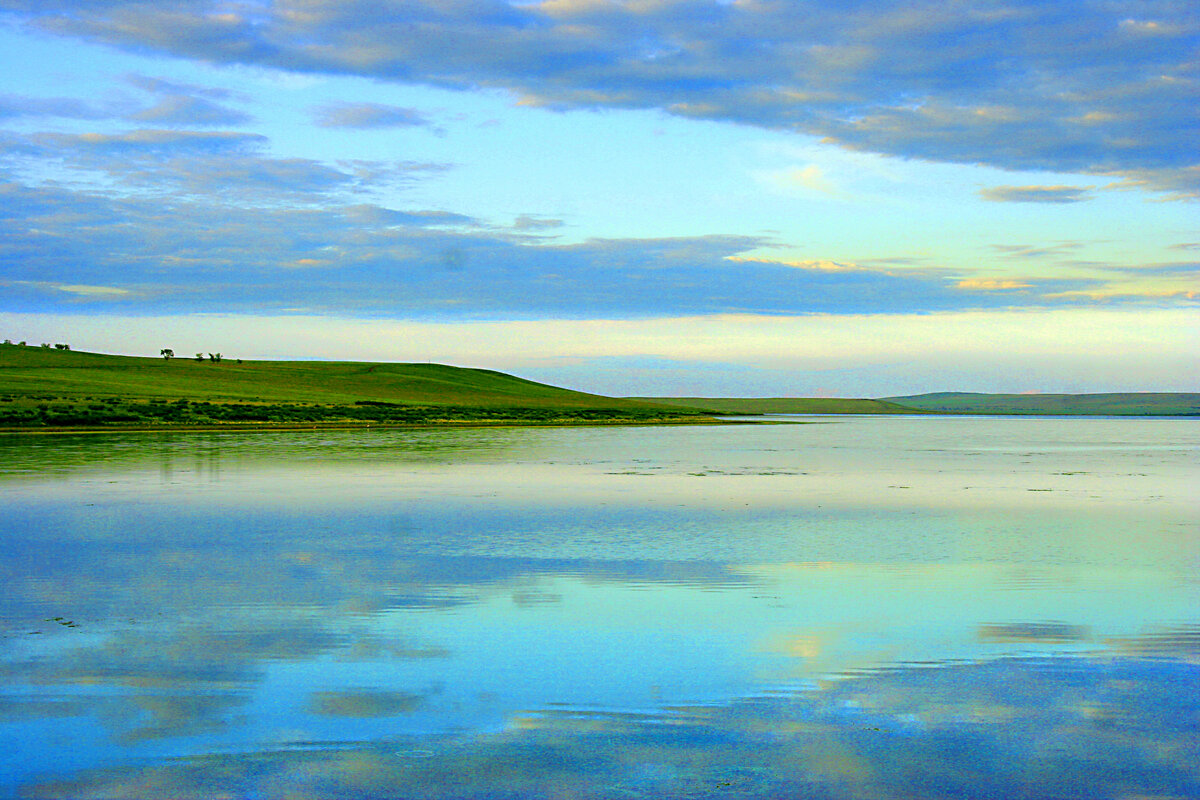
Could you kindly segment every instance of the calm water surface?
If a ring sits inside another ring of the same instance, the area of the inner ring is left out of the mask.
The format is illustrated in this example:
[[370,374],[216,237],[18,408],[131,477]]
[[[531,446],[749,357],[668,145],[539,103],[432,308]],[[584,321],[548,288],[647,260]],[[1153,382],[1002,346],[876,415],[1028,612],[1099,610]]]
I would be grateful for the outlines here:
[[1178,419],[860,418],[765,426],[2,436],[0,441],[0,795],[36,797],[415,797],[1200,798],[1200,506],[1200,421]]

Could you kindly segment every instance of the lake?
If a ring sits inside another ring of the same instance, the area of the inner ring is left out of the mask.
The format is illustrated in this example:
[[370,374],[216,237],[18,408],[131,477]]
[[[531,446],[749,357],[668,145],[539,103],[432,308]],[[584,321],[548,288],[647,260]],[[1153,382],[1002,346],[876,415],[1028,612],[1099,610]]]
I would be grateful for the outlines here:
[[1184,419],[844,417],[774,425],[11,435],[0,437],[0,796],[87,798],[483,798],[704,797],[731,798],[1200,798],[1200,421]]

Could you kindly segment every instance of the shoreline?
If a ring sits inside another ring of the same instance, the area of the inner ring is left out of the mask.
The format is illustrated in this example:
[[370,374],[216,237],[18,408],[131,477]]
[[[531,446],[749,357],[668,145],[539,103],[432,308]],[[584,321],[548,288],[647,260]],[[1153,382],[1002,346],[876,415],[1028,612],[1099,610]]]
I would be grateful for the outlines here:
[[[36,435],[90,434],[113,433],[216,432],[229,431],[252,432],[319,430],[412,430],[494,428],[637,427],[672,426],[785,425],[820,424],[847,417],[882,417],[905,416],[893,414],[830,414],[796,414],[809,419],[784,420],[770,414],[763,414],[761,419],[727,419],[708,417],[560,421],[486,420],[447,420],[428,422],[358,422],[350,421],[328,422],[243,422],[200,424],[125,424],[66,426],[0,426],[0,436],[29,434]],[[989,414],[958,412],[932,412],[913,416],[959,418],[970,417],[1068,419],[1196,419],[1198,415],[1159,415],[1023,414]]]
[[636,427],[661,426],[711,425],[804,424],[800,422],[769,420],[725,420],[713,418],[686,419],[587,421],[571,422],[525,422],[517,420],[475,421],[453,421],[418,423],[360,423],[346,422],[316,423],[238,423],[206,425],[164,425],[142,424],[99,426],[0,427],[0,435],[29,434],[56,435],[79,433],[90,434],[124,432],[137,433],[166,432],[217,432],[228,431],[251,432],[316,430],[435,429],[486,428],[534,428],[631,426]]

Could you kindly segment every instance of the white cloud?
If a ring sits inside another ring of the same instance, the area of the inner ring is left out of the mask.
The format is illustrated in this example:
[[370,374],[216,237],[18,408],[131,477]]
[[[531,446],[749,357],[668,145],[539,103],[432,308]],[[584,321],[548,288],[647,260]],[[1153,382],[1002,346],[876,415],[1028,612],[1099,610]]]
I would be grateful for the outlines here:
[[151,5],[132,0],[88,4],[56,0],[9,0],[10,16],[45,31],[212,63],[253,65],[297,73],[344,74],[457,89],[502,88],[531,105],[553,108],[655,108],[679,115],[806,132],[852,149],[933,161],[990,165],[1007,169],[1111,175],[1130,186],[1194,197],[1200,189],[1195,142],[1195,49],[1200,26],[1187,3],[1098,0],[1060,3],[1014,0],[1000,8],[988,0],[964,0],[950,13],[936,0],[886,0],[849,6],[835,0],[794,3],[767,0],[521,3],[481,0],[437,4],[381,0],[308,0],[304,3],[255,4],[253,15],[239,16],[218,0],[169,0]]

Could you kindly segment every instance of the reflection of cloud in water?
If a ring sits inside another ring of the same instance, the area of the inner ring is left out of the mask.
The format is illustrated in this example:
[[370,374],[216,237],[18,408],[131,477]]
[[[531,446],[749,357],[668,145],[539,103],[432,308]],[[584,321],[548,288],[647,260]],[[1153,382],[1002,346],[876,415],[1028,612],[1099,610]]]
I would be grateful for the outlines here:
[[245,703],[245,698],[236,694],[225,693],[221,694],[192,694],[188,695],[150,694],[119,698],[102,697],[98,699],[98,714],[109,729],[117,733],[118,740],[125,745],[131,745],[144,741],[183,736],[195,736],[223,729],[227,726],[230,712]]
[[82,698],[47,697],[0,697],[0,722],[15,722],[23,719],[38,718],[57,718],[83,715],[89,711],[90,705],[88,701]]
[[309,660],[342,645],[346,638],[312,626],[298,624],[266,625],[250,630],[216,630],[206,627],[173,624],[158,632],[145,632],[129,629],[118,631],[100,646],[80,646],[47,663],[30,664],[44,682],[85,685],[103,684],[147,688],[225,688],[238,686],[254,677],[264,664],[274,661]]
[[979,637],[981,641],[1003,643],[1031,642],[1048,643],[1062,643],[1087,641],[1090,637],[1089,629],[1085,626],[1068,624],[1061,622],[1026,622],[1003,624],[984,624],[979,627]]
[[382,717],[409,713],[418,709],[424,704],[426,699],[423,695],[401,692],[360,689],[359,690],[323,691],[313,693],[310,699],[309,708],[310,713],[326,716],[347,717]]
[[564,599],[563,595],[558,593],[534,588],[529,589],[520,589],[513,592],[511,598],[514,606],[525,608],[531,608],[546,605],[561,604]]
[[[15,456],[43,471],[8,479],[0,528],[0,718],[0,743],[13,758],[0,794],[14,792],[37,774],[79,777],[79,782],[38,787],[31,796],[211,797],[218,789],[234,796],[704,796],[843,798],[1200,796],[1194,772],[1198,642],[1191,565],[1194,468],[1180,454],[1024,455],[930,449],[980,432],[1008,442],[1012,430],[1054,431],[1060,423],[889,420],[781,429],[481,431],[378,435],[343,434],[80,437],[56,439],[76,456]],[[982,510],[968,512],[931,495],[945,485]],[[633,468],[655,477],[604,474]]]
[[253,514],[222,508],[188,514],[146,509],[135,519],[82,507],[11,504],[0,545],[0,578],[5,584],[0,629],[24,619],[23,627],[43,627],[46,619],[67,614],[84,626],[106,619],[134,619],[149,625],[214,607],[237,608],[288,606],[358,607],[365,612],[387,608],[444,608],[476,602],[483,593],[524,587],[507,587],[507,583],[568,574],[588,581],[721,587],[744,586],[752,580],[732,565],[706,560],[531,558],[439,554],[435,547],[462,540],[465,546],[485,546],[492,540],[508,541],[525,533],[495,534],[486,525],[512,521],[482,517],[464,532],[444,533],[440,528],[454,519],[433,521],[419,535],[406,530],[382,531],[379,520]]
[[28,797],[202,798],[221,791],[242,796],[317,798],[336,796],[437,798],[514,797],[701,797],[940,800],[963,797],[1200,797],[1200,749],[1193,726],[1200,710],[1194,666],[1173,662],[1134,660],[1008,659],[935,668],[895,668],[828,683],[805,692],[746,698],[725,705],[668,709],[656,714],[551,711],[523,716],[499,734],[388,740],[371,744],[205,756],[82,773],[72,781],[23,787]]
[[1179,626],[1164,627],[1135,636],[1113,637],[1105,639],[1105,643],[1120,652],[1144,656],[1183,659],[1200,664],[1200,625],[1192,624],[1184,624]]
[[[446,609],[479,602],[486,591],[524,581],[550,577],[576,579],[589,584],[616,583],[626,588],[642,585],[668,585],[712,589],[744,587],[752,584],[756,579],[735,565],[704,561],[598,561],[579,559],[534,559],[474,557],[466,556],[418,560],[419,568],[412,572],[420,579],[403,585],[408,591],[388,591],[380,607],[395,609]],[[519,606],[533,606],[561,601],[561,596],[535,588],[518,586],[511,593],[512,602]],[[463,592],[464,587],[475,592]]]

